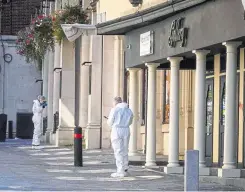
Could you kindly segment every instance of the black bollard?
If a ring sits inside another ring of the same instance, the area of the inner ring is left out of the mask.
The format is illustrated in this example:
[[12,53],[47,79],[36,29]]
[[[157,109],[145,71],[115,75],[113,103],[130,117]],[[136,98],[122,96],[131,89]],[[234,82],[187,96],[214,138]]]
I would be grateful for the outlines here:
[[83,167],[82,149],[82,128],[80,127],[75,127],[74,132],[74,166],[79,167]]
[[5,114],[0,114],[0,142],[5,142],[6,138],[6,134],[7,122],[7,115]]
[[8,137],[9,139],[13,139],[13,121],[8,121]]

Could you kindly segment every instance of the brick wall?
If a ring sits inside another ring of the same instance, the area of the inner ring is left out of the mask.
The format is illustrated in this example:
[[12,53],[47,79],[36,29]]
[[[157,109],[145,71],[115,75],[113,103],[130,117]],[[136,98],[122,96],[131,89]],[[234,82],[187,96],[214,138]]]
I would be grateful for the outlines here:
[[1,27],[1,31],[3,35],[14,35],[21,29],[30,24],[31,18],[32,17],[34,17],[35,13],[40,11],[41,9],[41,4],[42,0],[12,0],[12,6],[11,3],[4,5],[3,6],[2,14]]

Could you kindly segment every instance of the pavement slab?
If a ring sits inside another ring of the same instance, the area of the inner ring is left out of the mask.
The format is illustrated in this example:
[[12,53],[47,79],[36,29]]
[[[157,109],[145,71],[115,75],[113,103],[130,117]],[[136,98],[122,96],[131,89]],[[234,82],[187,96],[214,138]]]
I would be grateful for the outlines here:
[[[110,177],[110,174],[115,171],[115,165],[114,156],[110,150],[92,150],[83,152],[84,167],[73,167],[73,149],[68,147],[61,148],[57,148],[53,146],[46,146],[42,149],[35,150],[31,149],[31,140],[18,140],[8,140],[4,143],[0,143],[0,191],[183,191],[184,187],[184,181],[183,177],[172,175],[167,175],[163,173],[145,169],[141,167],[131,166],[130,168],[128,177],[119,179]],[[200,182],[200,190],[205,191],[242,191],[243,189],[221,184],[206,182]]]

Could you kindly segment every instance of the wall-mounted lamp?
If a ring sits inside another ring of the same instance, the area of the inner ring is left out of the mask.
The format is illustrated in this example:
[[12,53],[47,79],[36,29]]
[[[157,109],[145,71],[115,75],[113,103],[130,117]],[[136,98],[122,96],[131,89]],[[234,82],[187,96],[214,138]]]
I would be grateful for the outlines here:
[[142,4],[143,0],[129,0],[133,7],[136,7]]
[[53,72],[57,72],[58,73],[62,71],[62,68],[55,68],[54,67]]
[[61,98],[62,90],[62,68],[58,67],[56,68],[55,69],[54,67],[53,72],[60,73],[60,84],[59,87],[60,85],[59,90],[59,98]]
[[43,95],[43,80],[42,79],[38,79],[34,82],[36,83],[41,82],[41,95]]
[[89,66],[93,63],[91,62],[84,62],[80,65],[85,66]]
[[34,82],[36,83],[39,82],[43,82],[43,80],[42,79],[38,79]]

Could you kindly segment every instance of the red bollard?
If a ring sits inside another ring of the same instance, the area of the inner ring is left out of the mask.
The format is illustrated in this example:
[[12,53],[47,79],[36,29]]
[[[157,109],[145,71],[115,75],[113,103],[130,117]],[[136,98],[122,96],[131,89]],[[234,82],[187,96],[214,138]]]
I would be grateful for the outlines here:
[[74,166],[79,167],[83,167],[83,163],[82,150],[82,128],[80,127],[75,127],[74,132]]

